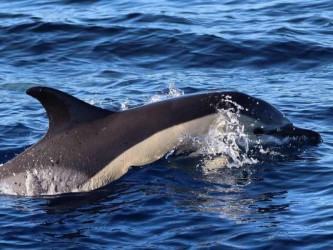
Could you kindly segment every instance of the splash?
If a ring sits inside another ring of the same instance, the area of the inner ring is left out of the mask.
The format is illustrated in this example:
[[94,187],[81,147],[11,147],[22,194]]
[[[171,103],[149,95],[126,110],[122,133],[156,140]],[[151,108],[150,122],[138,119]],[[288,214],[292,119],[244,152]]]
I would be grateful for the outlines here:
[[233,107],[225,110],[224,109],[218,110],[217,116],[207,133],[201,136],[193,137],[184,136],[180,139],[180,143],[182,143],[186,140],[191,142],[197,150],[196,153],[203,158],[199,165],[205,172],[215,170],[224,167],[241,167],[245,165],[254,164],[258,162],[257,160],[249,156],[249,152],[251,140],[245,131],[245,127],[241,124],[239,119],[240,115],[240,111],[244,108],[232,101],[230,96],[226,96],[222,101],[231,103]]
[[90,99],[83,100],[88,103],[89,103],[89,104],[94,106],[98,106],[102,107],[103,106],[103,102],[102,99],[99,99],[96,93],[94,96],[89,98]]
[[120,110],[123,111],[128,110],[129,109],[130,101],[127,97],[125,100],[121,102],[120,106]]
[[163,91],[162,90],[162,94],[157,94],[152,96],[148,101],[148,103],[152,103],[168,99],[175,97],[178,97],[184,95],[184,93],[182,90],[175,87],[175,83],[170,83],[167,88]]

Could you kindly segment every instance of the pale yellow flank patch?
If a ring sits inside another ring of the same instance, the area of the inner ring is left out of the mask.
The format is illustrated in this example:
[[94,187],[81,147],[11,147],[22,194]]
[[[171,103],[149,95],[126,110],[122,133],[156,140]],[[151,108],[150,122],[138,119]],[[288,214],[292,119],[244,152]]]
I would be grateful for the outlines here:
[[209,130],[210,126],[216,118],[216,114],[213,114],[171,127],[156,133],[125,151],[111,162],[79,188],[77,191],[89,191],[103,186],[113,181],[118,179],[126,173],[131,166],[142,166],[153,162],[159,159],[169,152],[179,143],[179,139],[183,136],[196,136],[204,134]]

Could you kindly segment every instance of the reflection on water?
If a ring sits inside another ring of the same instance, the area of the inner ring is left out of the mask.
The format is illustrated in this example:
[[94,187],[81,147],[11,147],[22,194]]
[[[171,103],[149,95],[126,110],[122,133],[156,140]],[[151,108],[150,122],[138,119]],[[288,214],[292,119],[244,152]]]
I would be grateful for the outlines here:
[[[277,192],[264,192],[264,190],[257,191],[254,193],[248,190],[249,186],[255,187],[258,182],[264,181],[258,172],[264,166],[256,165],[252,165],[239,168],[222,168],[210,172],[204,171],[199,171],[195,176],[195,181],[198,181],[203,188],[199,190],[185,190],[184,192],[190,192],[192,197],[190,199],[178,201],[177,205],[186,206],[201,212],[208,213],[215,213],[221,218],[235,221],[237,223],[252,223],[257,221],[261,221],[268,226],[274,226],[278,223],[273,214],[277,211],[288,209],[289,205],[285,203],[285,199],[288,192],[284,190]],[[175,193],[180,193],[176,188]]]

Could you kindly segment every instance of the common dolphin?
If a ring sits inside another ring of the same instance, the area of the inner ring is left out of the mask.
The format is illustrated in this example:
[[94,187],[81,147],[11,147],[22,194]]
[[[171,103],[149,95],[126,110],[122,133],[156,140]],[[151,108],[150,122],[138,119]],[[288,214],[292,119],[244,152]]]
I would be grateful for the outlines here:
[[246,133],[253,137],[273,136],[279,138],[290,137],[316,144],[321,141],[320,135],[316,132],[295,127],[283,114],[267,102],[239,92],[218,92],[188,95],[149,104],[120,112],[114,112],[90,105],[70,95],[55,89],[44,87],[34,87],[27,90],[27,94],[35,98],[45,107],[49,120],[49,129],[43,138],[35,144],[5,164],[0,169],[0,182],[1,190],[13,194],[30,196],[89,191],[103,186],[121,177],[133,166],[142,166],[153,162],[161,158],[173,149],[182,135],[197,136],[207,133],[210,127],[220,110],[230,110],[235,113],[238,108],[240,122],[245,128]]

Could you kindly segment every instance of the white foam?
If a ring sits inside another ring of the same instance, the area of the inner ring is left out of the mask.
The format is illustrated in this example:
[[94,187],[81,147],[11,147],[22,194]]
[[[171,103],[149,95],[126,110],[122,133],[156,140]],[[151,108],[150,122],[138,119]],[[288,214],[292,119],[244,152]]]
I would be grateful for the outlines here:
[[231,97],[227,96],[224,101],[232,103],[234,107],[227,110],[219,110],[217,117],[207,133],[203,135],[189,138],[188,137],[180,139],[180,143],[190,139],[197,149],[197,154],[203,156],[203,158],[201,166],[205,172],[225,167],[241,167],[248,164],[253,164],[258,162],[257,160],[248,156],[250,140],[249,136],[245,131],[244,125],[240,124],[239,118],[240,116],[239,112],[244,108],[231,101]]
[[153,95],[153,96],[149,98],[148,103],[152,103],[168,99],[175,97],[181,96],[185,94],[184,93],[181,89],[176,88],[174,83],[170,83],[167,88],[166,90],[166,94],[158,95],[160,94]]
[[120,105],[120,110],[123,111],[128,110],[129,109],[130,101],[127,97],[125,100],[120,103],[121,107]]

